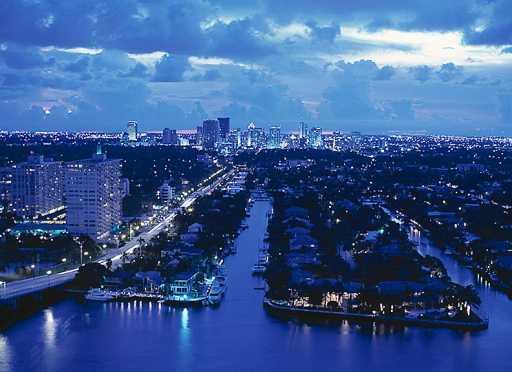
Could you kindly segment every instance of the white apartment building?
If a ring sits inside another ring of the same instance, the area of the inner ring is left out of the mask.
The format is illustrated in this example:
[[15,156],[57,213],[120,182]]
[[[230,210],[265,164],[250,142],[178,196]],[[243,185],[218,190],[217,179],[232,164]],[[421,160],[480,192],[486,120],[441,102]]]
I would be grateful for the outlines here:
[[26,218],[31,218],[51,213],[64,207],[63,197],[63,188],[64,184],[62,162],[46,159],[41,155],[35,155],[31,154],[25,162],[14,165],[11,169],[12,175],[11,180],[12,186],[10,198],[12,199],[13,210],[19,217]]
[[66,163],[65,170],[65,193],[67,208],[67,223],[68,231],[73,235],[87,234],[96,241],[112,241],[112,230],[121,223],[122,212],[121,160],[109,159],[100,150],[90,159],[83,160]]

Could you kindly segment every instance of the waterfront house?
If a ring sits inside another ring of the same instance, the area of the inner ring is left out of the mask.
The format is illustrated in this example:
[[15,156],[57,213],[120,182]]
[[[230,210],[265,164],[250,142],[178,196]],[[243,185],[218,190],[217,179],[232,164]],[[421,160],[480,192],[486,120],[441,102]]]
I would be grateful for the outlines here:
[[177,274],[174,278],[170,285],[170,292],[175,295],[184,295],[191,292],[194,284],[197,279],[199,273],[194,270],[193,271],[189,271]]

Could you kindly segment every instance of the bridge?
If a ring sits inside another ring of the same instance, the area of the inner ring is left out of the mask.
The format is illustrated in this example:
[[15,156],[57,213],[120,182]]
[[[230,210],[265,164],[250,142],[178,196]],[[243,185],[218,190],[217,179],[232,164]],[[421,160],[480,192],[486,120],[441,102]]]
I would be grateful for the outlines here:
[[[166,226],[172,222],[177,215],[179,209],[189,207],[200,197],[213,191],[234,174],[235,170],[233,169],[228,172],[211,183],[194,192],[185,199],[177,209],[173,209],[162,221],[152,227],[149,231],[143,232],[133,238],[120,248],[112,249],[94,262],[104,264],[110,259],[114,268],[120,264],[124,254],[132,254],[139,246],[139,240],[149,241],[154,237],[164,230]],[[52,288],[61,286],[73,280],[78,270],[78,266],[66,271],[10,282],[0,289],[0,301],[5,302],[20,297],[29,295]],[[225,170],[224,168],[209,177],[209,179]]]

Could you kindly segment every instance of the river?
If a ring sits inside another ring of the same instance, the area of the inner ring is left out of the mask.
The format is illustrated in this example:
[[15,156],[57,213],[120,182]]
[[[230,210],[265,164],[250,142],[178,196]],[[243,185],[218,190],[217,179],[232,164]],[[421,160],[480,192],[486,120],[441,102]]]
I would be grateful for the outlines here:
[[[152,304],[88,303],[82,304],[72,300],[63,301],[17,324],[0,334],[0,371],[190,371],[426,371],[512,371],[512,359],[509,354],[512,331],[512,301],[485,285],[476,284],[483,301],[482,308],[488,312],[490,323],[488,331],[472,333],[449,330],[405,327],[351,325],[347,323],[310,325],[297,321],[284,321],[269,316],[262,307],[263,291],[254,289],[262,285],[259,279],[251,276],[251,268],[257,257],[257,252],[266,231],[266,216],[271,207],[269,202],[256,201],[246,222],[249,228],[241,233],[237,241],[238,253],[228,258],[226,263],[229,284],[225,299],[218,308],[178,309]],[[468,284],[474,282],[472,273],[430,245],[424,237],[417,235],[419,251],[441,257],[453,279]]]

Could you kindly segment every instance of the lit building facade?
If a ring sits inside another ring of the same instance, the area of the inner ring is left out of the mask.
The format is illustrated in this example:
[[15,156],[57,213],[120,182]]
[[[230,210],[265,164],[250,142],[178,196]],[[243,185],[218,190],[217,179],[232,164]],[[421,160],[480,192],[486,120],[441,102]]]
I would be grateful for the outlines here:
[[136,142],[138,137],[138,123],[135,121],[129,121],[127,125],[127,127],[128,141],[132,142]]
[[108,241],[112,240],[113,229],[120,224],[122,215],[121,210],[122,195],[121,172],[121,160],[107,159],[106,155],[99,151],[90,159],[66,163],[65,170],[65,192],[67,208],[66,220],[68,231],[73,235],[86,234],[96,241]]
[[314,148],[318,149],[323,147],[322,133],[322,129],[318,127],[314,127],[310,129],[309,138],[309,145]]
[[269,132],[269,147],[272,148],[277,149],[275,148],[280,148],[281,142],[281,128],[278,126],[271,126]]
[[308,126],[306,123],[302,122],[300,122],[299,125],[299,138],[303,139],[308,137]]
[[19,217],[26,218],[31,218],[51,213],[59,209],[63,208],[64,203],[63,198],[63,190],[64,184],[62,163],[46,159],[40,155],[30,155],[26,162],[15,165],[11,168],[12,174],[12,192],[11,196],[12,200],[13,210]]

